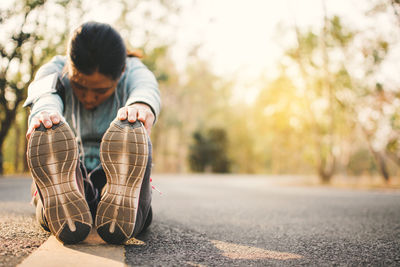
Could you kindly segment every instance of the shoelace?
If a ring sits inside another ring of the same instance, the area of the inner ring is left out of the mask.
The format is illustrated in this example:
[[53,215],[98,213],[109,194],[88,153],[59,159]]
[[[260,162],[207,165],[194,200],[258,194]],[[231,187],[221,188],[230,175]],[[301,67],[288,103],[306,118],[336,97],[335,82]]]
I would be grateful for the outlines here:
[[30,205],[34,206],[34,201],[36,196],[38,192],[36,188],[34,195],[33,193],[33,195],[31,199]]
[[[161,196],[162,194],[162,192],[155,187],[156,186],[151,185],[151,187],[152,189],[157,191]],[[152,183],[152,179],[150,176],[150,183]]]

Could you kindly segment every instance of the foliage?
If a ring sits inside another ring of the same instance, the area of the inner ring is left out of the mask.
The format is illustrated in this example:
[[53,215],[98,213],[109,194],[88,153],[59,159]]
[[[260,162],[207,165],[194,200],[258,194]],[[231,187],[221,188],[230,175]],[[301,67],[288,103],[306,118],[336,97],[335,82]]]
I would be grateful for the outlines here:
[[[72,5],[65,2],[59,2],[55,5],[43,0],[31,0],[25,1],[19,0],[15,2],[12,10],[1,10],[2,23],[0,27],[3,36],[7,42],[0,44],[0,62],[3,67],[0,72],[0,122],[1,126],[0,133],[0,174],[3,174],[3,144],[9,131],[15,120],[20,105],[25,98],[27,87],[32,80],[37,69],[42,64],[63,48],[64,39],[66,35],[67,28],[55,35],[50,35],[45,29],[45,25],[49,24],[58,14],[54,14],[54,16],[48,16],[49,12],[46,8],[51,5],[55,13],[58,8],[66,11]],[[68,12],[64,12],[65,15],[57,18],[64,24],[68,17]],[[18,133],[27,131],[25,126],[21,129],[17,129]],[[79,3],[79,1],[75,1],[75,5]]]
[[[245,103],[242,99],[236,100],[233,96],[237,86],[234,77],[219,77],[212,70],[211,61],[203,59],[194,53],[188,55],[188,64],[184,70],[178,70],[170,49],[174,41],[173,21],[179,14],[179,8],[175,1],[156,0],[144,1],[99,1],[95,5],[112,9],[117,15],[114,24],[126,40],[129,49],[141,48],[144,53],[143,62],[156,74],[162,96],[163,109],[152,132],[154,170],[160,172],[219,172],[287,174],[317,174],[327,183],[333,175],[360,175],[380,173],[386,179],[395,174],[400,164],[400,105],[398,85],[389,83],[382,78],[385,64],[397,45],[396,38],[381,35],[379,30],[364,32],[350,26],[345,19],[338,16],[325,16],[321,29],[295,28],[281,34],[294,34],[296,42],[286,46],[284,55],[276,66],[279,75],[268,79],[262,77],[256,82],[261,85],[255,102]],[[67,33],[76,23],[86,19],[92,11],[88,1],[31,1],[16,0],[16,10],[1,11],[1,33],[8,41],[1,44],[1,82],[2,104],[0,112],[0,123],[13,122],[1,128],[1,132],[9,132],[7,138],[1,136],[5,153],[7,170],[14,172],[22,170],[17,160],[23,157],[24,151],[14,149],[23,143],[27,114],[20,107],[26,93],[26,88],[38,67],[57,53],[64,53]],[[400,25],[399,1],[375,0],[376,6],[365,15],[373,17],[382,14]],[[248,88],[238,88],[245,93]]]
[[196,172],[200,172],[211,171],[219,173],[224,173],[229,172],[229,167],[230,163],[228,159],[227,152],[227,136],[225,130],[216,128],[211,128],[206,132],[198,130],[193,133],[193,144],[190,146],[189,161],[191,169]]
[[[304,108],[310,119],[299,119],[302,125],[301,129],[312,138],[306,143],[312,153],[312,159],[322,181],[327,182],[338,169],[347,168],[352,154],[357,151],[347,148],[354,140],[359,128],[363,130],[369,148],[376,161],[383,176],[388,179],[387,167],[381,151],[377,151],[372,144],[371,133],[367,133],[365,126],[359,119],[360,115],[365,114],[366,107],[371,107],[371,100],[381,108],[383,103],[373,96],[375,91],[368,82],[373,80],[388,52],[388,42],[380,38],[366,42],[359,46],[359,40],[365,38],[361,33],[344,26],[339,17],[335,16],[331,18],[325,18],[324,26],[319,34],[309,31],[304,32],[296,28],[298,45],[287,51],[287,55],[295,65],[297,72],[302,80],[295,85],[304,92],[303,100],[309,108]],[[365,59],[356,67],[357,71],[363,75],[362,79],[356,79],[350,66],[355,66],[359,57]],[[290,77],[294,81],[298,81],[297,77]],[[371,132],[377,133],[377,128]]]

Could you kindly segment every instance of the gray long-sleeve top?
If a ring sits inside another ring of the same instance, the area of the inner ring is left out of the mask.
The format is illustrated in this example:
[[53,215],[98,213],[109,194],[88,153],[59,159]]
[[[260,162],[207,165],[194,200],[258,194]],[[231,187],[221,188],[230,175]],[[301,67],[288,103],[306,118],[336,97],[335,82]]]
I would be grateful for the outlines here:
[[30,85],[28,89],[28,96],[23,107],[30,106],[31,110],[29,121],[30,124],[32,117],[37,115],[43,111],[51,112],[55,111],[62,115],[78,137],[82,142],[84,152],[85,166],[89,171],[100,165],[99,149],[102,136],[108,128],[110,124],[116,117],[119,108],[135,103],[144,103],[150,106],[156,118],[158,117],[161,105],[160,94],[157,82],[152,72],[137,58],[127,58],[125,71],[121,76],[114,94],[93,110],[86,110],[74,95],[64,68],[66,61],[66,56],[55,56],[50,62],[42,66],[38,71],[33,82]]

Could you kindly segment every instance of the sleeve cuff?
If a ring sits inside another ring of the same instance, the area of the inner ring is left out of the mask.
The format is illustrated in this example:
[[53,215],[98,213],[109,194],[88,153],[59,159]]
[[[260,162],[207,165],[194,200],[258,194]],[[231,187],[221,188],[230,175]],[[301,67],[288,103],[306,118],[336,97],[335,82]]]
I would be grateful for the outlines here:
[[31,83],[28,88],[28,95],[26,100],[23,105],[24,108],[33,104],[41,98],[42,96],[54,93],[57,93],[57,87],[58,75],[57,73],[53,73]]
[[56,94],[46,94],[48,95],[43,95],[33,104],[30,115],[29,114],[28,125],[30,126],[31,121],[33,117],[39,114],[43,111],[46,111],[50,113],[52,112],[56,112],[60,114],[62,117],[63,111],[63,103],[60,96]]

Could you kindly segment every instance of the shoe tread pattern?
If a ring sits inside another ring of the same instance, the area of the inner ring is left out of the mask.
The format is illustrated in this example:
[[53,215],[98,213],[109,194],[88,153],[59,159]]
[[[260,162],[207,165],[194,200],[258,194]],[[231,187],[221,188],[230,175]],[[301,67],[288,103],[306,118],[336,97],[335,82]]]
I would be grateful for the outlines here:
[[33,132],[28,144],[27,156],[30,169],[35,182],[38,186],[43,198],[44,213],[48,223],[51,232],[63,243],[72,244],[84,240],[90,231],[92,223],[92,219],[87,202],[82,194],[79,190],[76,181],[76,170],[78,159],[78,148],[72,131],[67,124],[61,123],[56,126],[46,130],[43,125],[38,129]]
[[107,177],[107,184],[97,209],[96,222],[96,227],[99,234],[104,240],[110,243],[121,244],[130,238],[134,229],[140,191],[141,186],[148,158],[148,143],[146,131],[141,123],[137,122],[132,124],[126,122],[113,122],[103,137],[100,149],[100,154],[102,165]]

